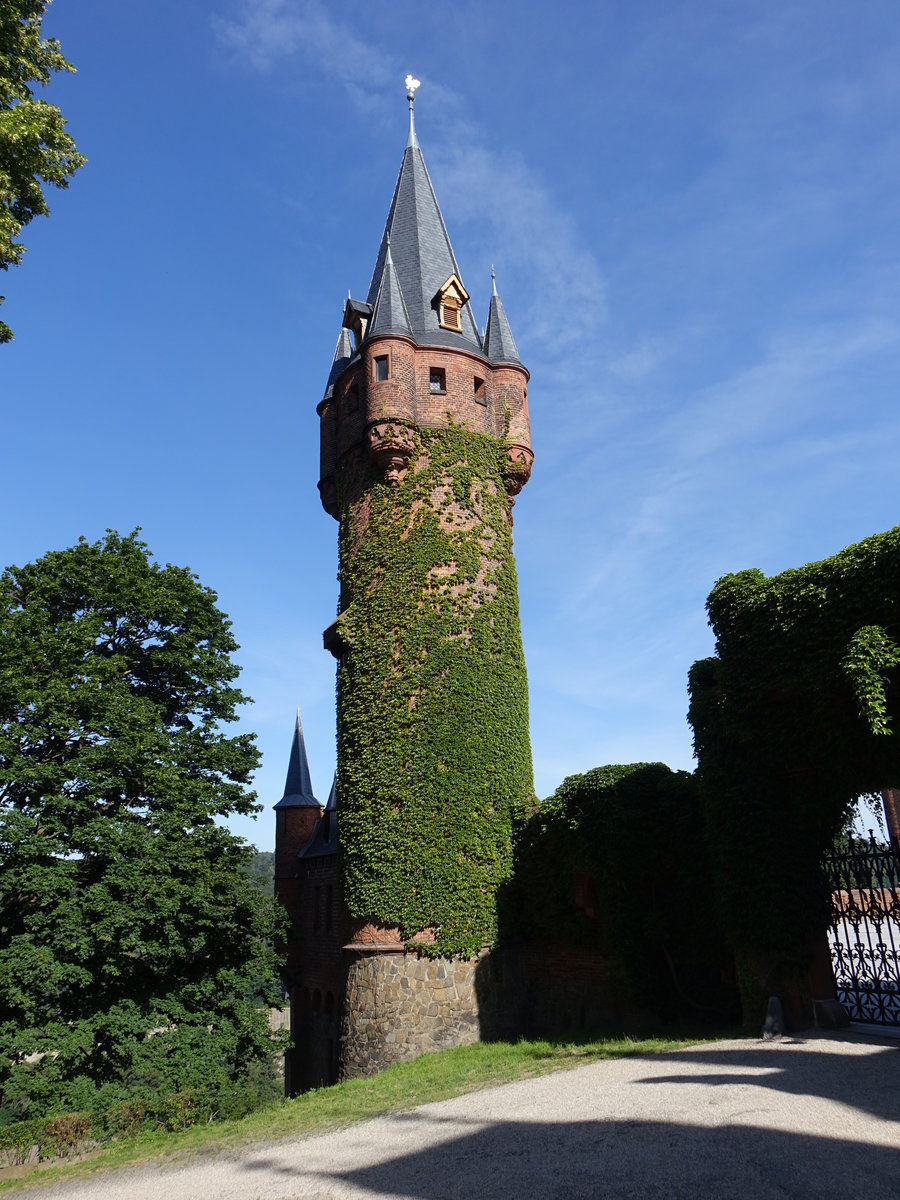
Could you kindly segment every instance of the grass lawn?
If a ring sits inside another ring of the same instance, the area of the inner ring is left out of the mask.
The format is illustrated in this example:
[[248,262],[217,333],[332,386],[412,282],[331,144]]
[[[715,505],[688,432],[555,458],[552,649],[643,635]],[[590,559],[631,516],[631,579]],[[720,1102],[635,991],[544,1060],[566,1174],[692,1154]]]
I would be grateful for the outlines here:
[[[240,1120],[193,1127],[182,1132],[149,1132],[128,1140],[118,1140],[74,1162],[0,1170],[0,1192],[24,1190],[98,1171],[158,1160],[219,1151],[253,1142],[290,1138],[317,1133],[487,1087],[605,1059],[661,1053],[715,1038],[651,1038],[611,1037],[588,1039],[479,1043],[422,1056],[411,1062],[398,1064],[371,1078],[351,1080],[270,1105]],[[732,1029],[719,1036],[740,1036]]]

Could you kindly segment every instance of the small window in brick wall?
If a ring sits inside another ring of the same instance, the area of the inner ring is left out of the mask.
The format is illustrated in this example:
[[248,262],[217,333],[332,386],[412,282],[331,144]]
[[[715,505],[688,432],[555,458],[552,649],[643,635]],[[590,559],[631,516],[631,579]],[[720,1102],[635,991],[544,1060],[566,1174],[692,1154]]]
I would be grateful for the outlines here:
[[474,398],[476,402],[482,405],[486,405],[486,392],[484,379],[474,377]]
[[445,370],[441,368],[431,367],[429,373],[429,392],[438,394],[446,392],[446,381]]
[[388,356],[379,356],[374,359],[375,381],[386,381],[389,377],[389,360]]
[[355,412],[359,406],[359,396],[357,387],[354,384],[348,391],[346,395],[346,408],[347,412]]

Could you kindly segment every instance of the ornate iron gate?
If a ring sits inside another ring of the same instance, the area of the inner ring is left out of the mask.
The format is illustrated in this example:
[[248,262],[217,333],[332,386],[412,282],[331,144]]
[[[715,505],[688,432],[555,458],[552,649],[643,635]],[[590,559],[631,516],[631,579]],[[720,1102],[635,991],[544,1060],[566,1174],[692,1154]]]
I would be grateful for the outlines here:
[[874,1025],[900,1026],[900,847],[876,841],[871,833],[869,839],[851,838],[846,848],[836,849],[826,857],[825,866],[830,887],[832,910],[829,938],[838,999],[848,1012],[851,1021]]

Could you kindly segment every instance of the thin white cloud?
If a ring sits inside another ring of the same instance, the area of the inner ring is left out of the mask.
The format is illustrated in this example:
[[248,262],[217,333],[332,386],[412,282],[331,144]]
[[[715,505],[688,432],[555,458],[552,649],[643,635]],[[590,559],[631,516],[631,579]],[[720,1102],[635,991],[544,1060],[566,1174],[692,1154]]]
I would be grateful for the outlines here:
[[372,44],[356,36],[350,23],[341,21],[316,0],[243,0],[233,17],[213,17],[212,24],[217,40],[224,49],[233,53],[253,70],[269,73],[285,59],[300,58],[313,69],[324,69],[341,83],[356,100],[364,100],[373,90],[385,85],[391,75],[390,62]]
[[[509,314],[518,341],[554,358],[564,356],[583,336],[581,325],[571,320],[570,313],[589,313],[593,325],[606,316],[606,287],[598,262],[571,214],[559,205],[542,179],[517,156],[490,144],[483,130],[465,118],[465,105],[457,93],[441,81],[422,75],[429,101],[428,163],[445,213],[452,213],[451,227],[482,260],[483,285],[470,279],[477,320],[486,319],[489,290],[488,264],[496,257],[501,297],[508,280],[508,295],[528,295],[534,298],[528,307]],[[213,28],[219,44],[255,71],[270,72],[285,61],[295,59],[341,86],[354,103],[369,110],[396,107],[398,86],[409,64],[400,63],[385,45],[358,37],[350,25],[313,0],[243,0],[231,18],[215,18]],[[477,300],[484,292],[483,314]]]

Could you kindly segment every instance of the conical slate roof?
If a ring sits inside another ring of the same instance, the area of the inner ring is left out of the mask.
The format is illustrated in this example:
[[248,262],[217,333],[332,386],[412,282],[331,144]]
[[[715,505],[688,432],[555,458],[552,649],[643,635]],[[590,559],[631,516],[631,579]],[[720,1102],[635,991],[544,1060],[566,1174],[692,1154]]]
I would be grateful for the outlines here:
[[342,328],[337,341],[332,365],[325,390],[324,399],[330,399],[333,395],[335,382],[351,360],[354,352],[352,340],[349,332],[346,328]]
[[390,238],[388,234],[385,260],[381,280],[374,303],[373,312],[367,332],[371,334],[401,334],[412,337],[412,331],[408,314],[391,254]]
[[484,339],[484,353],[492,362],[505,362],[520,363],[518,352],[501,300],[497,291],[495,275],[492,268],[492,293],[487,326]]
[[460,310],[461,333],[440,328],[438,310],[431,304],[438,291],[451,275],[461,276],[415,132],[412,105],[410,101],[410,131],[380,246],[366,302],[374,306],[382,289],[389,243],[400,293],[404,302],[413,338],[421,344],[458,346],[481,352],[481,345],[475,321],[468,302]]
[[304,737],[298,708],[284,795],[273,808],[312,806],[320,807],[313,793],[305,746]]
[[323,813],[310,840],[300,853],[299,857],[306,858],[335,854],[337,850],[337,812],[336,789],[337,777],[335,773],[328,800]]

